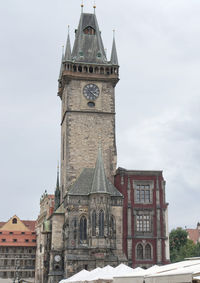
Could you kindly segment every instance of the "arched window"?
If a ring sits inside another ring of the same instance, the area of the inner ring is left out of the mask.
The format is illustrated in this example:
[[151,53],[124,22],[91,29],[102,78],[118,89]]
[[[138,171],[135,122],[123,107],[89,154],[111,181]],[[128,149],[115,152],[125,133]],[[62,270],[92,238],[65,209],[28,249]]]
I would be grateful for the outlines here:
[[111,217],[111,236],[114,236],[115,232],[115,220],[113,214]]
[[99,214],[99,236],[102,237],[104,236],[104,213],[102,209]]
[[17,224],[17,218],[13,218],[12,223],[13,224]]
[[93,211],[92,214],[92,236],[96,236],[96,211]]
[[142,244],[138,244],[137,247],[137,259],[143,259],[143,248]]
[[84,34],[93,35],[95,34],[95,29],[90,26],[87,27],[83,30]]
[[151,248],[150,244],[147,244],[145,247],[145,258],[147,259],[151,259]]
[[72,222],[73,232],[73,236],[74,240],[76,240],[77,234],[77,228],[76,230],[77,226],[77,221],[75,217]]
[[80,220],[80,241],[83,241],[87,239],[87,220],[85,216],[82,216]]

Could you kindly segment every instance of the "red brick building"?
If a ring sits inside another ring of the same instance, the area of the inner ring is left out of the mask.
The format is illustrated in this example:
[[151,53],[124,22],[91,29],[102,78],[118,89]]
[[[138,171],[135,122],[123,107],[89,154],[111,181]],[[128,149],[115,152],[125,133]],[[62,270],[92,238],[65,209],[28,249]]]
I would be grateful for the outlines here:
[[6,222],[0,222],[0,278],[11,278],[13,279],[17,277],[25,279],[26,278],[34,278],[36,244],[35,221],[25,220],[21,220],[15,215]]
[[134,267],[141,266],[146,268],[155,264],[165,264],[169,262],[169,247],[168,230],[167,209],[168,205],[165,199],[165,181],[162,175],[162,171],[150,171],[128,170],[122,168],[118,168],[115,178],[115,187],[124,195],[123,218],[123,249],[129,261],[129,265]]

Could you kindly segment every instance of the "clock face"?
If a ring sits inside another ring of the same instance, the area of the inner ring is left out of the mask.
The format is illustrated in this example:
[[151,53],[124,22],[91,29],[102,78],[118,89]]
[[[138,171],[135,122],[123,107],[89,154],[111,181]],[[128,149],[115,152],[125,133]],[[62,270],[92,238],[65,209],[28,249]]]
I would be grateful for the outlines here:
[[59,262],[61,260],[61,256],[59,255],[55,255],[55,257],[54,258],[56,262]]
[[85,97],[87,99],[92,101],[98,98],[100,92],[98,86],[94,84],[87,84],[83,89],[83,94]]

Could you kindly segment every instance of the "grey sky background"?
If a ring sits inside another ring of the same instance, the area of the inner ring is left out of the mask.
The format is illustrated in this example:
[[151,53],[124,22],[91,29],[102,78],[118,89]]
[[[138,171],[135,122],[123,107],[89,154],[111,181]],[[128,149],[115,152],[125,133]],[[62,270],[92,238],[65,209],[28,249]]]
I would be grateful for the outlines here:
[[[120,81],[116,88],[116,125],[118,157],[118,166],[129,169],[154,170],[162,170],[166,181],[166,197],[169,204],[169,229],[179,226],[195,227],[200,218],[199,214],[200,184],[200,20],[200,0],[134,0],[114,1],[96,0],[96,12],[104,44],[109,59],[112,42],[112,29],[116,30],[116,42],[120,66]],[[0,207],[0,221],[6,221],[15,214],[24,219],[35,219],[39,212],[39,200],[45,189],[50,193],[55,192],[57,161],[60,157],[60,101],[57,96],[57,80],[59,72],[62,48],[67,38],[67,26],[70,25],[71,42],[74,42],[74,30],[78,25],[80,14],[80,0],[74,0],[7,0],[0,3],[0,24],[1,28],[0,39],[0,122],[1,126],[0,137],[0,184],[1,188]],[[93,1],[86,0],[84,12],[93,12]]]

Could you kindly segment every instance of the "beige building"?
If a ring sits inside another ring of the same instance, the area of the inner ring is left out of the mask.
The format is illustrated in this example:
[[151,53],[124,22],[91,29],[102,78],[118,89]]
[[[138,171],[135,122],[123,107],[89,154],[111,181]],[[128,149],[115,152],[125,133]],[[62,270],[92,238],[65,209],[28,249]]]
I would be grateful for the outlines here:
[[22,220],[17,216],[15,215],[6,222],[0,222],[0,280],[3,279],[9,278],[13,280],[18,278],[19,279],[25,279],[33,282],[35,275],[35,260],[36,244],[35,221],[26,220]]

